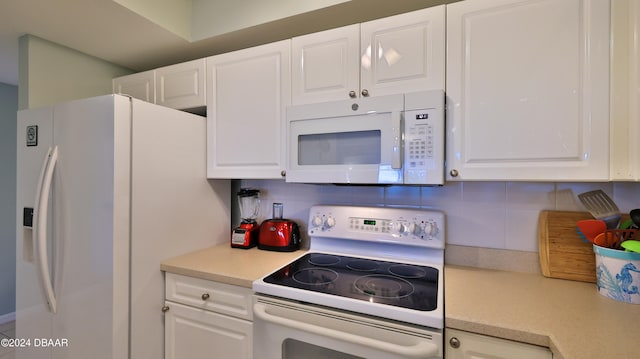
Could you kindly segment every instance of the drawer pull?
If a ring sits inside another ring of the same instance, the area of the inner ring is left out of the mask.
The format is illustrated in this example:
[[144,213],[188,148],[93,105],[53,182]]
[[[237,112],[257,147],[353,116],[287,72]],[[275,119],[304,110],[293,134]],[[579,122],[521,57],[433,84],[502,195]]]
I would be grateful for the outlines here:
[[460,347],[461,344],[458,338],[454,337],[452,337],[449,342],[451,346],[451,347],[456,349]]
[[170,307],[168,306],[163,306],[162,308],[162,312],[165,313],[170,310]]
[[203,300],[207,300],[211,297],[210,296],[208,293],[204,293],[204,295],[203,293],[201,297],[202,299]]

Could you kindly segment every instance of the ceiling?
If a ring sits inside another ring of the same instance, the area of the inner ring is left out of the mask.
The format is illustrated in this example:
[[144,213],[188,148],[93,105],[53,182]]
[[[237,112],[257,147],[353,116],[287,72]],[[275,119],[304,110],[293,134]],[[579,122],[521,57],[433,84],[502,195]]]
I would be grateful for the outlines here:
[[[0,5],[0,82],[18,85],[18,38],[25,34],[30,34],[108,61],[135,71],[140,71],[253,46],[331,28],[373,19],[457,0],[353,0],[292,16],[229,31],[197,41],[190,41],[115,1],[109,0],[1,0]],[[275,5],[286,3],[282,0],[272,0]],[[158,6],[168,2],[180,0],[157,1]],[[198,0],[225,2],[229,0]],[[243,0],[260,2],[266,0]]]

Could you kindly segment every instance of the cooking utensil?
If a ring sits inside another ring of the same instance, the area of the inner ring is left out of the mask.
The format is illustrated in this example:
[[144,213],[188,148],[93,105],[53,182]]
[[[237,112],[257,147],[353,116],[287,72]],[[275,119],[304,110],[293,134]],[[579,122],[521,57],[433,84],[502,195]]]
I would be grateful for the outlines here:
[[633,222],[635,226],[640,228],[640,209],[634,209],[630,211],[630,218]]
[[595,237],[593,243],[601,247],[609,248],[609,238],[605,237],[605,235],[603,232]]
[[620,245],[628,251],[630,251],[640,253],[640,241],[634,240],[627,240]]
[[588,240],[593,243],[595,237],[599,234],[604,233],[607,229],[605,222],[601,220],[591,219],[581,220],[577,222],[577,226],[581,234]]
[[[637,237],[638,231],[637,229],[629,229],[623,230],[618,229],[614,230],[608,230],[604,232],[604,240],[603,242],[607,244],[600,246],[605,246],[609,248],[616,249],[620,249],[620,244],[626,241],[635,239]],[[595,243],[599,245],[601,244]]]
[[602,220],[606,223],[608,229],[617,229],[621,219],[621,214],[617,206],[606,193],[601,190],[595,190],[579,194],[578,197],[587,210],[592,214],[594,218]]
[[634,226],[634,222],[630,219],[626,219],[625,221],[622,221],[619,227],[619,229],[628,229]]

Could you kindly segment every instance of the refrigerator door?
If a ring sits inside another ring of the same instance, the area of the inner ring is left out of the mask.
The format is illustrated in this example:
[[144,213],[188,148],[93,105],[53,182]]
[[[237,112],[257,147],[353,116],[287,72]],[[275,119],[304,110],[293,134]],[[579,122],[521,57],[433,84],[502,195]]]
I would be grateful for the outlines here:
[[[48,151],[53,145],[53,112],[51,108],[32,110],[18,112],[17,135],[17,179],[16,268],[16,338],[52,338],[53,315],[49,310],[36,270],[35,241],[30,215],[35,206],[39,175],[45,162]],[[38,359],[51,358],[51,351],[31,346],[15,349],[15,355],[17,359]],[[52,228],[50,224],[46,233],[47,238],[52,238]],[[50,246],[46,252],[51,257]],[[49,201],[49,213],[51,208],[51,201]],[[49,225],[52,217],[48,216]]]
[[[54,236],[56,243],[56,266],[55,277],[58,311],[53,321],[53,339],[68,339],[69,345],[65,347],[52,347],[52,358],[78,359],[82,358],[103,359],[128,358],[128,303],[129,218],[128,205],[130,165],[128,145],[125,149],[116,148],[116,143],[130,143],[130,115],[116,115],[115,97],[103,96],[57,105],[54,110],[54,143],[58,148],[58,162],[54,176],[53,198]],[[120,106],[123,111],[128,112],[128,106]]]
[[[16,358],[75,358],[111,359],[128,357],[129,235],[130,121],[129,106],[120,106],[126,113],[121,117],[125,123],[115,124],[114,96],[104,96],[58,105],[50,108],[24,111],[19,112],[18,138],[25,138],[38,125],[38,141],[27,147],[23,139],[18,145],[18,220],[16,337],[32,339],[32,346],[15,350]],[[52,173],[51,192],[46,218],[40,217],[49,224],[46,240],[49,250],[46,257],[49,261],[49,277],[57,305],[55,312],[48,306],[36,273],[36,244],[32,229],[23,227],[21,208],[35,206],[39,174],[49,148],[57,148],[57,163]],[[116,142],[126,143],[125,147],[116,149]]]

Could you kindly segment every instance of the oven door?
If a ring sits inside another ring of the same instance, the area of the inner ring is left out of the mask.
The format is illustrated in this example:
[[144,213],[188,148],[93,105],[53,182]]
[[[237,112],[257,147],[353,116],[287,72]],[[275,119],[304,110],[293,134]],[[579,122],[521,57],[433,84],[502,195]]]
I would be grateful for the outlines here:
[[360,358],[375,359],[437,358],[442,359],[442,334],[440,330],[431,329],[410,325],[402,325],[397,322],[386,321],[376,318],[289,301],[256,295],[254,299],[254,358],[269,359],[352,359]]
[[402,159],[402,117],[404,102],[403,94],[382,97],[295,106],[287,108],[287,140],[288,152],[286,181],[308,183],[351,183],[374,184],[378,183],[399,184],[403,183]]

